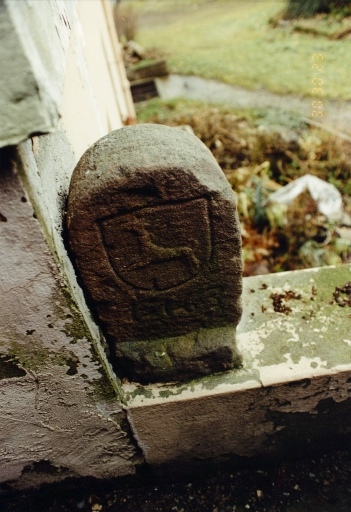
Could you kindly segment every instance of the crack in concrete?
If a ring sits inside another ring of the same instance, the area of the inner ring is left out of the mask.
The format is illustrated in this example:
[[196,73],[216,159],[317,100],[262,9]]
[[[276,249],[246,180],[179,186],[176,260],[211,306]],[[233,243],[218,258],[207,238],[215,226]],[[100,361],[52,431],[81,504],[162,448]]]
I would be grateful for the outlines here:
[[13,421],[21,423],[24,423],[47,429],[51,431],[60,432],[65,432],[67,433],[74,432],[74,429],[64,429],[60,427],[56,427],[56,428],[41,421],[38,422],[34,421],[29,421],[22,418],[18,418],[11,416],[11,411],[9,411],[8,415],[0,415],[0,418],[5,420],[8,421]]

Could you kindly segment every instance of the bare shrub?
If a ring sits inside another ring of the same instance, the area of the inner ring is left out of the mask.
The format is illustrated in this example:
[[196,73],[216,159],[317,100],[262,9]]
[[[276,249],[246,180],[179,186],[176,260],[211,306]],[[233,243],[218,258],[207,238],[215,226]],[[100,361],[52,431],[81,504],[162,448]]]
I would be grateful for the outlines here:
[[350,0],[288,0],[288,4],[285,13],[285,17],[289,19],[303,17],[309,17],[313,16],[318,13],[329,13],[331,12],[338,13],[343,16],[349,15],[350,7]]
[[133,6],[129,4],[125,5],[120,3],[121,2],[116,2],[113,9],[114,20],[117,32],[119,37],[121,41],[128,41],[135,40],[136,35],[138,28],[138,15]]

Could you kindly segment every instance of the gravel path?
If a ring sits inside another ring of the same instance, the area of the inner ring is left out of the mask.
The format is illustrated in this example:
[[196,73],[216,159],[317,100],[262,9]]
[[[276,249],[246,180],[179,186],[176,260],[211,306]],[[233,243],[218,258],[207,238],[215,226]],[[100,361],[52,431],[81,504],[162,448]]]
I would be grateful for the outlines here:
[[[172,74],[165,78],[156,78],[157,88],[162,99],[181,98],[195,100],[200,100],[209,103],[220,103],[235,108],[268,108],[266,107],[279,108],[297,113],[306,118],[310,118],[312,107],[312,98],[299,98],[292,95],[279,95],[263,90],[250,91],[240,87],[226,84],[213,80],[207,80],[194,76],[185,76]],[[323,102],[325,114],[324,118],[317,120],[330,129],[340,131],[351,136],[351,102],[347,102],[329,101],[324,99]]]

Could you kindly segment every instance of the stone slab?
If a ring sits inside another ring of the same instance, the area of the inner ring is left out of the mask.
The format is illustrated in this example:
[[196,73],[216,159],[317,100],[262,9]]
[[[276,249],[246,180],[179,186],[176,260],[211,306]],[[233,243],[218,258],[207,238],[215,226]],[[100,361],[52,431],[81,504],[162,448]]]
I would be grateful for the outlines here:
[[111,133],[92,146],[82,157],[73,173],[69,192],[67,221],[71,245],[79,272],[115,358],[115,366],[120,376],[144,381],[167,380],[182,380],[199,375],[230,368],[241,363],[235,347],[235,329],[241,315],[241,239],[234,195],[223,173],[210,152],[195,136],[177,128],[148,124],[126,127]]
[[62,91],[65,78],[66,52],[69,42],[71,28],[75,15],[77,0],[62,2],[52,0],[33,2],[20,2],[5,0],[0,4],[0,27],[1,35],[0,58],[1,71],[0,78],[0,147],[17,144],[27,138],[30,134],[50,132],[56,129],[59,121],[60,108]]
[[0,147],[18,144],[33,135],[55,132],[63,121],[71,143],[77,158],[96,140],[112,130],[135,119],[135,112],[124,67],[121,48],[113,22],[112,5],[109,0],[94,1],[86,0],[39,0],[29,1],[3,0],[0,4],[0,31],[1,35],[0,56]]
[[139,454],[126,425],[125,413],[118,399],[115,385],[108,377],[111,373],[100,359],[97,347],[72,297],[69,286],[52,258],[39,224],[33,215],[33,208],[12,165],[13,153],[2,150],[0,169],[0,252],[1,264],[0,287],[0,403],[1,428],[0,433],[0,483],[6,482],[5,488],[13,487],[22,488],[71,477],[89,476],[99,478],[113,477],[134,473]]
[[[336,287],[342,288],[351,281],[351,265],[338,267],[314,269],[246,278],[243,281],[243,316],[238,328],[238,345],[243,357],[243,368],[194,380],[184,385],[163,384],[144,386],[128,383],[123,383],[124,397],[134,434],[148,462],[153,466],[165,465],[234,456],[246,458],[262,455],[272,457],[303,453],[305,449],[317,444],[321,446],[337,436],[351,433],[351,309],[347,306],[340,306],[334,296]],[[348,298],[346,293],[340,292],[341,297]]]

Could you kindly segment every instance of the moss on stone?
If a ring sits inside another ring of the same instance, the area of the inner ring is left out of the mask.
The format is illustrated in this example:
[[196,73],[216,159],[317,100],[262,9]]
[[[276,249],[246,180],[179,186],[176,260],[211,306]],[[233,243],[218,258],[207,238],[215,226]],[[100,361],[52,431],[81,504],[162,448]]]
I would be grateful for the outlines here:
[[151,390],[145,387],[141,386],[137,386],[132,392],[125,391],[123,394],[123,402],[126,403],[131,399],[132,399],[138,396],[143,397],[150,399],[153,398],[153,394]]
[[[106,367],[99,354],[99,350],[96,346],[97,342],[93,339],[87,326],[67,286],[62,286],[55,294],[53,302],[56,314],[64,323],[63,331],[68,337],[72,339],[71,344],[84,339],[89,346],[92,362],[96,362],[99,366],[99,372],[102,376],[98,379],[94,379],[89,381],[93,391],[90,395],[99,400],[114,401],[121,398],[121,394],[117,379],[115,382],[108,376],[110,372]],[[72,361],[72,358],[66,359],[66,363]]]
[[101,399],[107,402],[115,402],[118,396],[116,391],[112,385],[110,380],[101,368],[98,372],[101,374],[101,378],[90,381],[91,386],[94,391],[94,399]]
[[32,338],[30,345],[14,341],[11,342],[8,354],[18,360],[23,368],[32,371],[37,371],[46,364],[50,359],[50,354],[48,350],[44,348],[42,344],[38,341]]

